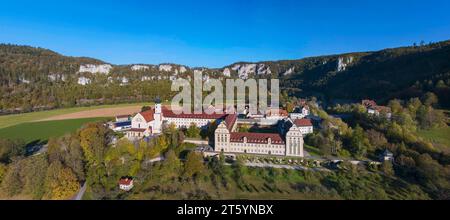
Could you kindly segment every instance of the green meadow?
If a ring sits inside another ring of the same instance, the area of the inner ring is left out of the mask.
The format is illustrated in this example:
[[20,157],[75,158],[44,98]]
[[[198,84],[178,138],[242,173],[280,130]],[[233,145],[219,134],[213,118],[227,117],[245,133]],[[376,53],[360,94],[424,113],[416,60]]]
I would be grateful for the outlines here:
[[442,148],[446,148],[445,150],[450,150],[450,126],[448,126],[444,128],[437,128],[429,130],[425,130],[419,131],[420,136],[421,136],[430,141],[434,144],[438,146],[440,146],[441,150],[443,150]]
[[149,103],[133,103],[131,104],[124,104],[104,105],[85,107],[81,107],[67,108],[44,111],[35,112],[19,114],[8,115],[0,116],[0,129],[20,124],[44,119],[55,116],[73,113],[89,110],[99,109],[106,108],[121,107],[141,105],[147,104]]
[[85,124],[90,122],[94,122],[103,120],[108,118],[86,118],[84,119],[78,119],[62,120],[54,121],[32,122],[24,123],[0,129],[0,138],[17,139],[21,139],[29,143],[36,141],[47,141],[51,137],[59,137],[71,132],[73,132],[80,128]]

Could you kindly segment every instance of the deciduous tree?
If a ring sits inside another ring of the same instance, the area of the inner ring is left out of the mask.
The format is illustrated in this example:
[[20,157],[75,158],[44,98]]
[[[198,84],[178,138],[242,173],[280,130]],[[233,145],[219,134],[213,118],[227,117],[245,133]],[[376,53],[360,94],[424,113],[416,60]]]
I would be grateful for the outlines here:
[[186,161],[184,167],[183,177],[185,178],[189,178],[194,177],[200,174],[205,170],[204,164],[203,162],[203,158],[201,154],[193,152],[190,152],[187,156]]
[[23,183],[21,177],[20,179],[20,175],[22,164],[23,162],[19,159],[12,161],[8,166],[7,171],[4,175],[3,179],[1,183],[1,190],[8,196],[13,196],[18,194],[22,192],[23,187]]
[[45,183],[46,194],[45,194],[44,198],[48,199],[57,200],[63,200],[68,199],[74,195],[79,190],[80,186],[77,180],[75,175],[70,168],[66,168],[58,161],[51,163],[47,172]]
[[44,194],[45,189],[44,188],[44,182],[45,182],[48,165],[47,158],[43,155],[39,155],[37,156],[31,157],[24,159],[23,164],[21,171],[20,176],[24,184],[23,189],[23,193],[30,195],[35,199],[40,199]]

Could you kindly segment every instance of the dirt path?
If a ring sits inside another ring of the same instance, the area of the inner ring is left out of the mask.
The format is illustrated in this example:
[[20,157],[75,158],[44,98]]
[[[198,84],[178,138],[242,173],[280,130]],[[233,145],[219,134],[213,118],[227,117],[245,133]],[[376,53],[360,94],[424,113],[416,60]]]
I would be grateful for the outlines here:
[[50,121],[57,120],[76,119],[87,118],[108,117],[113,117],[119,115],[123,115],[132,114],[136,113],[140,111],[142,106],[127,106],[125,107],[118,107],[99,109],[89,110],[73,113],[54,116],[47,118],[39,120],[37,121]]

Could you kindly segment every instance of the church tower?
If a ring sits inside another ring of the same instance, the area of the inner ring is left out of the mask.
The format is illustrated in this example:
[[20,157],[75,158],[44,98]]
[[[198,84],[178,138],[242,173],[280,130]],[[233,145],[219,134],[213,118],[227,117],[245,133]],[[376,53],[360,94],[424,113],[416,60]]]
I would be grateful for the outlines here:
[[155,133],[161,133],[162,131],[162,123],[163,119],[162,110],[162,106],[161,102],[159,98],[158,97],[155,101],[154,118],[155,121],[154,126],[153,128]]

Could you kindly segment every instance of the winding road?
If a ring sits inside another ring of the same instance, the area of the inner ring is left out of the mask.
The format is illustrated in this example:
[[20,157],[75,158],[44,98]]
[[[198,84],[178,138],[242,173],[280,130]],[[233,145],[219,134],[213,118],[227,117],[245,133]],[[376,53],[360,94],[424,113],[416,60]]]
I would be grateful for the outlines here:
[[85,182],[80,189],[74,199],[75,200],[82,200],[82,199],[87,187],[86,182]]

